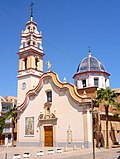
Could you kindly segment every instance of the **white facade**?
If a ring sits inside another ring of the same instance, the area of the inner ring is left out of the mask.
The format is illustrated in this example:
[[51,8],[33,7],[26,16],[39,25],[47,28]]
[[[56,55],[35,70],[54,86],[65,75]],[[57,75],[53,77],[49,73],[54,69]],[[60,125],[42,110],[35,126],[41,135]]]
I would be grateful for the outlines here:
[[[46,127],[52,127],[52,141],[51,145],[47,144],[50,146],[75,146],[81,147],[83,145],[86,147],[90,147],[92,142],[92,135],[91,114],[89,110],[89,105],[90,107],[89,100],[87,106],[83,105],[82,101],[82,97],[78,97],[76,93],[73,93],[74,87],[69,84],[62,83],[62,85],[57,78],[56,74],[52,72],[49,72],[41,77],[42,79],[41,85],[39,85],[38,92],[35,93],[37,94],[30,95],[25,99],[29,100],[24,104],[20,106],[18,106],[18,110],[21,110],[20,113],[18,120],[18,128],[17,145],[20,146],[24,146],[28,145],[35,146],[46,146],[45,126]],[[33,119],[33,123],[30,125],[34,124],[31,127],[32,134],[31,134],[26,130],[30,128],[28,128],[26,120],[27,119],[29,118]],[[52,92],[52,100],[51,102],[47,102],[47,94],[45,93],[50,92],[48,91]],[[36,90],[34,89],[30,91],[34,92]]]
[[[91,87],[95,86],[99,88],[104,88],[109,87],[109,79],[105,76],[102,74],[98,73],[94,74],[96,73],[91,74],[93,73],[89,73],[85,75],[82,74],[81,76],[80,74],[76,75],[76,77],[75,82],[78,89],[83,88],[84,88],[83,81],[84,80],[86,80],[86,86],[84,87]],[[97,79],[98,81],[98,85],[95,84],[95,80]]]
[[[32,19],[26,25],[26,29],[22,32],[21,43],[18,55],[19,55],[18,85],[18,100],[17,107],[18,111],[17,130],[17,145],[20,146],[66,146],[91,147],[92,143],[92,125],[91,114],[89,110],[90,108],[91,101],[88,97],[84,98],[79,95],[75,86],[65,82],[63,83],[60,82],[56,74],[50,71],[50,66],[48,61],[48,72],[46,73],[43,72],[43,55],[44,57],[42,46],[42,35],[37,30],[37,24]],[[38,45],[38,41],[41,46],[39,49]]]
[[25,31],[22,31],[21,38],[21,44],[19,50],[18,57],[19,55],[19,60],[18,77],[18,96],[18,105],[20,105],[22,103],[27,92],[32,89],[35,88],[39,81],[40,76],[43,74],[43,56],[44,56],[42,44],[42,33],[37,31],[37,25],[35,21],[31,20],[26,23],[26,26]]

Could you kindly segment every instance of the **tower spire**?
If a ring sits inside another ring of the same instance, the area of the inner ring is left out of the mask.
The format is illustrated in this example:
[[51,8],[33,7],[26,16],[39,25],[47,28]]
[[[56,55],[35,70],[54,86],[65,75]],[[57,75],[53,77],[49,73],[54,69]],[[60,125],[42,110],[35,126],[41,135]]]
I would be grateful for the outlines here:
[[33,7],[34,3],[32,1],[29,7],[30,9],[30,19],[32,22],[33,18]]

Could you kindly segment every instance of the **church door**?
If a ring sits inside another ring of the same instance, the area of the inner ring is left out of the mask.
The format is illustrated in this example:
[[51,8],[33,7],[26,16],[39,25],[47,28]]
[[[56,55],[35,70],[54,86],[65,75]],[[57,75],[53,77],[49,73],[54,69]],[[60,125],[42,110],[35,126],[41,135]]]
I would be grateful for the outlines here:
[[44,145],[49,147],[53,146],[53,127],[51,126],[44,126]]
[[0,145],[4,145],[5,143],[5,135],[0,135]]

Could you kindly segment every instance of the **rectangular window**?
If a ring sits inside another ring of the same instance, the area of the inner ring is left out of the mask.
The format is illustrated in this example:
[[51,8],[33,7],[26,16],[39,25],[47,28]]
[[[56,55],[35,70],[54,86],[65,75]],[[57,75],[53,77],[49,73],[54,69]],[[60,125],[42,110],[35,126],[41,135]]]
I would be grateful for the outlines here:
[[25,120],[25,135],[34,135],[34,117],[26,117]]
[[5,125],[5,127],[3,131],[7,133],[11,132],[10,131],[10,127],[11,129],[10,125]]
[[11,143],[11,134],[9,134],[8,137],[8,143]]
[[9,108],[7,105],[2,105],[2,111],[6,111],[10,109]]
[[1,102],[2,106],[2,111],[6,111],[10,110],[13,106],[13,103],[9,102],[11,103],[5,102]]
[[48,91],[50,92],[47,92],[47,102],[52,102],[52,91]]
[[83,87],[86,87],[86,80],[82,80],[82,83]]
[[94,78],[94,86],[98,86],[97,87],[99,86],[99,82],[98,78]]
[[105,87],[107,87],[107,79],[105,79]]

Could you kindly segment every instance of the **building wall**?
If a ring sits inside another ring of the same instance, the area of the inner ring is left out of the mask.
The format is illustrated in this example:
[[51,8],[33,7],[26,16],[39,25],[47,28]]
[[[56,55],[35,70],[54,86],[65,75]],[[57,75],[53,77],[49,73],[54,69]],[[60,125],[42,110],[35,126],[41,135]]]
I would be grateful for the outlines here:
[[[108,131],[109,141],[109,145],[111,146],[116,143],[118,143],[116,142],[120,143],[120,119],[112,116],[109,117],[108,127]],[[101,131],[103,135],[104,141],[106,144],[106,125],[105,116],[101,117]]]
[[[81,147],[83,143],[86,147],[87,147],[91,145],[91,133],[88,131],[90,129],[88,125],[90,125],[91,121],[91,116],[90,112],[88,112],[86,118],[83,112],[83,106],[78,105],[73,99],[66,88],[66,90],[61,90],[53,83],[52,79],[47,79],[43,81],[43,85],[40,91],[36,97],[32,97],[31,95],[29,103],[27,106],[23,111],[19,119],[18,120],[18,130],[17,145],[23,146],[28,145],[28,146],[33,145],[39,145],[44,146],[44,126],[47,126],[52,125],[53,127],[53,142],[54,142],[53,146],[61,146],[70,145],[68,146],[75,145]],[[50,110],[50,112],[54,114],[55,115],[57,119],[53,120],[49,120],[39,121],[38,119],[41,112],[45,115],[45,111],[44,106],[47,101],[46,92],[49,90],[53,91],[52,92],[52,104]],[[27,117],[34,117],[34,135],[28,136],[25,135],[25,118]],[[86,127],[87,130],[85,130],[84,125],[85,120],[86,120],[87,128]],[[85,133],[88,133],[87,138],[85,138]],[[71,132],[70,136],[68,136],[69,131]]]
[[[7,119],[5,122],[5,129],[4,127],[3,132],[0,136],[0,145],[11,146],[13,145],[14,136],[14,132],[12,119]],[[16,97],[10,96],[6,96],[5,98],[1,97],[0,98],[0,116],[3,115],[3,116],[6,115],[7,111],[8,111],[12,108],[16,106],[17,101]]]
[[[24,100],[24,98],[27,92],[31,89],[35,88],[39,81],[39,78],[38,77],[30,76],[32,75],[27,75],[27,78],[26,77],[26,76],[25,76],[18,78],[18,101],[17,102],[19,106]],[[23,84],[25,84],[25,88],[23,88]]]
[[86,79],[86,87],[91,87],[95,86],[94,83],[94,78],[100,79],[99,80],[98,84],[99,82],[98,87],[99,88],[104,88],[109,87],[109,79],[107,79],[104,75],[104,73],[103,75],[100,71],[100,73],[95,73],[97,74],[93,73],[89,73],[89,74],[84,73],[86,74],[77,75],[75,81],[76,84],[77,82],[77,87],[78,89],[83,88],[83,86],[82,81]]

